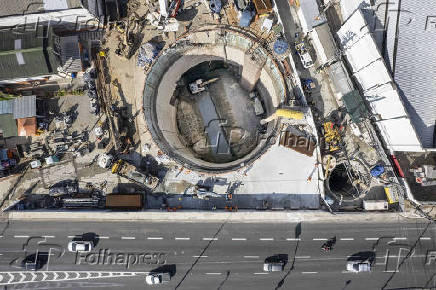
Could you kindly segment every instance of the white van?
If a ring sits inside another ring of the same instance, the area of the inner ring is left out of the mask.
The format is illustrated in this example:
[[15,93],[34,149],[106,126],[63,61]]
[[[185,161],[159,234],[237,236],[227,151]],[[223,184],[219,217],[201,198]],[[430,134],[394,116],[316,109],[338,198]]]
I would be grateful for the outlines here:
[[307,52],[303,52],[305,53],[299,54],[301,62],[304,68],[307,68],[305,69],[312,67],[314,64],[312,59],[309,53]]

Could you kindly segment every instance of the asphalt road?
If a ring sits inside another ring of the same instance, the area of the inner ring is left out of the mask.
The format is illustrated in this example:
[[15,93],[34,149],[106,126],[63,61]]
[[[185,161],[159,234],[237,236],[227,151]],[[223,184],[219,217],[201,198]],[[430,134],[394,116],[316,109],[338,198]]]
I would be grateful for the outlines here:
[[[148,288],[144,279],[147,273],[159,267],[172,271],[174,275],[169,283],[159,288],[165,289],[277,289],[359,289],[394,289],[416,287],[435,287],[434,277],[436,273],[435,260],[430,259],[431,264],[425,265],[434,249],[436,259],[436,227],[432,225],[426,229],[427,224],[421,221],[412,223],[360,224],[260,224],[172,223],[112,222],[98,223],[12,222],[1,232],[0,245],[0,284],[8,289],[111,288],[141,289]],[[376,255],[371,273],[350,273],[344,270],[347,261],[354,253],[375,251]],[[92,253],[77,255],[66,250],[68,242],[75,238],[80,238],[83,234],[97,243]],[[22,258],[37,251],[49,254],[45,265],[38,271],[23,271],[20,267]],[[278,254],[285,256],[288,260],[284,272],[268,273],[263,272],[263,263],[266,258]],[[333,251],[325,253],[320,248],[324,240],[334,236],[338,239]]]

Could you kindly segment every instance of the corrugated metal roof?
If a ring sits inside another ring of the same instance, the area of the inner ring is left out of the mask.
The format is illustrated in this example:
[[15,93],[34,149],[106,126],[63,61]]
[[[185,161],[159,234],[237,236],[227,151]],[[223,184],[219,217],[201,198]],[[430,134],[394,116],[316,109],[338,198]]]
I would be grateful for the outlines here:
[[0,79],[11,79],[56,74],[57,72],[57,68],[60,64],[60,62],[50,47],[45,51],[41,48],[36,48],[21,53],[24,64],[20,64],[15,52],[4,54],[0,53]]
[[316,0],[302,0],[304,1],[300,1],[300,7],[299,11],[304,18],[305,19],[300,19],[301,24],[303,29],[303,32],[307,32],[314,28],[315,27],[327,21],[326,20],[324,16],[325,15],[320,14],[317,2]]
[[16,123],[15,119],[13,118],[13,114],[0,114],[0,135],[2,134],[4,138],[16,136],[18,136],[17,124]]
[[60,42],[61,52],[60,50],[63,71],[68,72],[77,72],[82,71],[82,65],[79,47],[79,36],[69,36],[67,37],[60,37]]
[[5,114],[12,114],[13,112],[13,108],[14,100],[12,99],[10,100],[6,100],[0,101],[0,115]]
[[51,29],[41,27],[35,31],[20,32],[13,30],[0,30],[0,79],[11,79],[25,77],[31,77],[43,75],[48,75],[57,73],[57,67],[61,64],[59,60],[51,47],[52,45]]
[[408,112],[425,148],[432,148],[436,116],[436,40],[435,36],[436,32],[436,6],[434,0],[422,0],[418,1],[410,0],[402,0],[401,3],[400,11],[408,11],[400,14],[398,28],[396,54],[394,57],[394,79],[398,86],[401,95],[403,99]]
[[15,99],[14,102],[14,110],[13,114],[15,119],[25,118],[32,117],[36,116],[36,96],[34,95],[32,96],[23,96]]
[[85,0],[84,3],[85,8],[88,9],[91,14],[98,18],[105,15],[105,7],[102,0]]
[[0,17],[4,17],[18,15],[23,15],[37,13],[43,13],[47,11],[54,10],[62,10],[78,8],[82,7],[80,0],[37,0],[39,1],[31,0],[2,0],[1,2]]

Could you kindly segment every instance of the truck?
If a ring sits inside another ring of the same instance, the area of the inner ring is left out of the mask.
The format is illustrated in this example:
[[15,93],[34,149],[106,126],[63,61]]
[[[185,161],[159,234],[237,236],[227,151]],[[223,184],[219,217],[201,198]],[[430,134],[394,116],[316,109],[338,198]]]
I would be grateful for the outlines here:
[[148,187],[150,190],[154,190],[157,186],[159,182],[158,178],[149,174],[143,172],[139,170],[134,166],[121,159],[120,159],[114,163],[112,167],[112,173],[117,174],[128,179],[137,184]]
[[306,46],[304,42],[302,41],[299,42],[295,44],[295,48],[303,66],[306,69],[311,67],[315,64],[314,63]]
[[106,195],[105,207],[108,209],[132,209],[137,210],[142,209],[143,205],[143,198],[142,194],[110,194]]

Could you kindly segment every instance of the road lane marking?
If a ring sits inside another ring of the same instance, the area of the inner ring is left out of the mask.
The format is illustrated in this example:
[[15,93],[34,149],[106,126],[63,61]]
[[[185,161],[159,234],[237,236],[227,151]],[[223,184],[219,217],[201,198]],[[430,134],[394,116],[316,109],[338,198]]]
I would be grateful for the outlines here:
[[3,238],[3,236],[0,236],[0,238]]
[[246,238],[232,238],[233,241],[246,241]]
[[14,235],[14,238],[29,238],[29,236],[27,235]]
[[420,237],[420,240],[431,240],[431,237]]
[[80,236],[74,235],[70,235],[66,237],[71,238],[75,238]]
[[258,240],[263,241],[272,241],[275,239],[273,238],[261,238]]
[[213,272],[209,273],[204,273],[207,275],[221,275],[221,273],[216,273]]
[[299,259],[309,259],[312,257],[310,256],[297,256],[294,258]]
[[288,238],[285,240],[290,241],[301,241],[301,239],[299,238]]
[[190,238],[188,237],[176,237],[175,240],[190,240]]
[[300,272],[303,274],[316,274],[319,272]]
[[203,256],[193,255],[195,256],[191,256],[195,258],[201,258],[199,257],[203,258],[207,258],[209,256],[201,255]]
[[209,241],[214,240],[214,241],[219,239],[215,238],[203,238],[203,240]]
[[121,237],[121,239],[128,240],[133,240],[136,238],[134,237]]
[[107,236],[100,236],[97,238],[102,239],[109,239],[109,237]]
[[259,258],[259,256],[244,256],[244,258]]
[[380,239],[378,238],[365,238],[365,240],[371,241],[378,240]]
[[161,240],[164,238],[162,237],[147,237],[148,240]]
[[55,238],[55,236],[51,235],[45,235],[41,237],[48,238]]
[[340,238],[341,241],[352,241],[355,239],[353,238]]
[[260,272],[257,272],[252,274],[256,275],[267,275],[270,273]]
[[392,239],[397,240],[405,240],[408,238],[406,237],[395,237]]
[[316,241],[326,241],[329,239],[323,238],[314,238],[311,240]]

